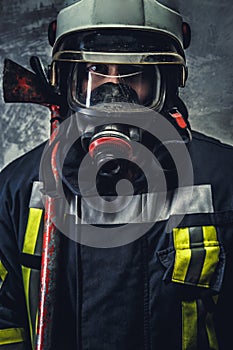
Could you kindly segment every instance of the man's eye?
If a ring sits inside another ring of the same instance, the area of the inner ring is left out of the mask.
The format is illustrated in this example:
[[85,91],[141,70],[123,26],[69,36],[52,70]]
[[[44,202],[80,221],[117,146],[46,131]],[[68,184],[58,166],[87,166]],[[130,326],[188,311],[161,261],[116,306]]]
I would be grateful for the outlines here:
[[102,64],[94,64],[96,65],[92,65],[88,67],[87,68],[88,72],[103,74],[107,75],[108,73],[108,67],[106,65]]

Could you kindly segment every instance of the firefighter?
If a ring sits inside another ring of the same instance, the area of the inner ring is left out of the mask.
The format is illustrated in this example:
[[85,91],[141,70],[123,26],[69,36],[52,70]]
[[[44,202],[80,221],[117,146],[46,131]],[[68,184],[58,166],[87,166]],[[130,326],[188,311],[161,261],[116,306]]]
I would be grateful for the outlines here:
[[[229,349],[231,342],[231,316],[233,307],[232,259],[233,187],[231,179],[232,169],[232,147],[192,130],[189,123],[187,110],[179,95],[179,88],[184,86],[187,78],[187,68],[184,50],[189,46],[190,28],[183,21],[175,1],[169,0],[117,0],[90,0],[74,1],[68,0],[49,29],[49,40],[53,47],[52,61],[48,71],[49,87],[59,102],[59,113],[56,117],[60,125],[48,143],[41,145],[8,165],[1,173],[0,222],[1,239],[0,286],[0,349],[70,349],[111,350],[152,349]],[[37,327],[43,317],[46,325],[48,314],[43,314],[39,304],[42,279],[40,275],[41,259],[45,255],[42,245],[48,212],[45,208],[44,198],[52,198],[57,239],[56,270],[53,282],[56,286],[48,297],[53,315],[44,347],[39,348]]]

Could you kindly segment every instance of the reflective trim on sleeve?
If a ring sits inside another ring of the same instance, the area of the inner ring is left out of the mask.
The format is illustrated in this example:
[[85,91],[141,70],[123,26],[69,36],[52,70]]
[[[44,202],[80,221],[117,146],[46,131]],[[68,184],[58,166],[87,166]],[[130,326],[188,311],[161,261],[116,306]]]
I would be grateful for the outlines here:
[[27,226],[25,235],[23,248],[22,252],[25,253],[30,254],[34,254],[37,238],[41,221],[43,210],[38,208],[30,208],[29,210],[29,214]]
[[[23,248],[22,252],[25,253],[30,254],[34,254],[40,225],[41,220],[43,211],[42,209],[34,208],[30,208],[29,213],[28,221],[25,235]],[[22,265],[22,270],[24,286],[26,302],[29,322],[30,332],[32,344],[33,344],[34,340],[34,331],[35,331],[32,326],[32,318],[30,304],[30,285],[31,269],[27,267],[23,266]]]
[[6,329],[1,329],[0,332],[0,345],[4,345],[16,343],[23,342],[25,339],[24,329],[22,328],[10,328]]
[[44,205],[43,207],[42,195],[41,191],[43,187],[43,183],[39,181],[34,181],[33,183],[31,195],[30,199],[29,208],[34,208],[43,209]]
[[0,261],[0,289],[2,285],[8,273],[8,272],[3,264],[1,260]]
[[196,350],[197,348],[197,302],[195,301],[183,301],[182,304],[182,350]]
[[32,328],[32,320],[30,310],[29,294],[29,290],[30,280],[31,269],[26,267],[22,266],[22,270],[24,286],[26,302],[28,317],[30,330],[31,340],[33,343],[34,336],[34,332]]

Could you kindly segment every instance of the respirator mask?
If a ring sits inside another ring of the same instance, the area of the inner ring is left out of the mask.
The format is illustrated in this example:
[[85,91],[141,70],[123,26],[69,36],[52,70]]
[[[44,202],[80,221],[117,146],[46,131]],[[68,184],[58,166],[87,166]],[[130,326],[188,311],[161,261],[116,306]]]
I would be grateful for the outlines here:
[[119,169],[119,159],[122,157],[131,161],[134,156],[132,148],[131,141],[142,142],[143,137],[141,128],[135,125],[133,115],[137,118],[145,118],[144,113],[149,113],[152,108],[159,111],[163,106],[165,95],[165,84],[163,80],[158,66],[153,65],[88,63],[75,63],[69,76],[68,83],[68,102],[72,111],[77,111],[77,124],[82,134],[81,139],[82,146],[85,151],[89,153],[93,160],[99,167],[108,160],[113,162],[108,164],[108,171],[113,172]]

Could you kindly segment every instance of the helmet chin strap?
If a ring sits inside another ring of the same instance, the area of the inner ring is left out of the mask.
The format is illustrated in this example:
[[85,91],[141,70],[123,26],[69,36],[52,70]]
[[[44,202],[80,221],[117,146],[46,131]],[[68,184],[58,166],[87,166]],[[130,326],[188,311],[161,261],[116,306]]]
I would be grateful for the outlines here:
[[169,116],[171,116],[175,122],[176,125],[183,139],[184,143],[188,144],[188,143],[192,141],[192,135],[189,126],[184,117],[178,109],[179,108],[173,107],[169,112]]

